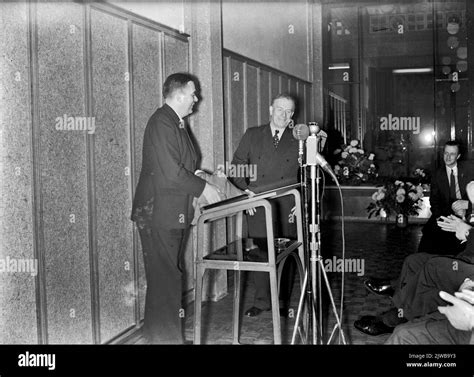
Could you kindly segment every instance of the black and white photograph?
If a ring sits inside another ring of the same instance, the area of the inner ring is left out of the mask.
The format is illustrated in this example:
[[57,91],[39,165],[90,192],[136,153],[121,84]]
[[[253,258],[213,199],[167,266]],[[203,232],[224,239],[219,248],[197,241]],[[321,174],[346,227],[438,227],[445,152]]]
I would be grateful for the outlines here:
[[407,375],[474,376],[474,129],[474,0],[1,0],[0,13],[0,376],[394,376]]

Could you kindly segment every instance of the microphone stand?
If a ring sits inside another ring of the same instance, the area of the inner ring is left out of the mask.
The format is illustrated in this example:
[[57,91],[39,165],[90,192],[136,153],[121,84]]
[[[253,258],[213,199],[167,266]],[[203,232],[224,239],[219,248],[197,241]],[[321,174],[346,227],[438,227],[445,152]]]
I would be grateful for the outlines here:
[[[301,180],[303,203],[304,203],[303,214],[304,225],[303,228],[303,235],[305,239],[305,275],[300,297],[296,319],[291,344],[295,344],[296,334],[298,330],[305,345],[311,332],[312,335],[312,344],[323,344],[322,307],[322,290],[321,277],[323,277],[327,287],[333,310],[337,323],[334,330],[339,327],[341,337],[344,344],[346,344],[341,322],[335,305],[334,300],[321,255],[320,208],[320,171],[317,158],[313,158],[312,153],[315,157],[318,150],[318,138],[315,134],[308,137],[306,143],[307,153],[305,166],[302,161],[303,155],[301,141],[300,142],[300,155],[299,159],[301,172],[302,182]],[[311,190],[311,224],[308,224],[307,176],[306,166],[310,166]],[[305,295],[306,297],[306,309],[307,321],[305,326],[307,330],[306,337],[302,336],[299,324],[302,314]],[[308,246],[309,238],[307,234],[308,228],[312,236]],[[318,311],[315,306],[318,301]],[[308,148],[308,141],[310,141],[310,148]],[[319,333],[317,325],[319,322]]]
[[[308,235],[309,222],[308,219],[308,199],[307,174],[306,165],[304,165],[304,141],[299,139],[299,158],[298,158],[300,169],[300,183],[303,208],[302,209],[303,234],[304,244],[303,246],[305,262],[305,273],[303,285],[301,288],[301,296],[299,302],[294,332],[292,340],[293,345],[296,334],[296,330],[300,331],[300,335],[306,345],[308,341],[309,332],[306,333],[306,337],[305,339],[301,333],[301,329],[296,326],[299,322],[300,317],[305,295],[306,293],[306,299],[308,303],[312,303],[314,298],[313,293],[311,290],[312,284],[308,284],[308,279],[312,279],[308,274],[308,267],[310,263],[309,251],[310,249],[310,239]],[[313,323],[314,311],[315,310],[307,311],[306,328]]]

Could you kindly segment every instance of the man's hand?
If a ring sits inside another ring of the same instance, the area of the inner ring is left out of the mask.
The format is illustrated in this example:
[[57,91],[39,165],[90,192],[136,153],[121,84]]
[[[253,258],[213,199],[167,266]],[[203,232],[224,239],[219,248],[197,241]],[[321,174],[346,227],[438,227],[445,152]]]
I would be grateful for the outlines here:
[[[248,215],[252,216],[256,213],[256,209],[254,208],[249,208],[251,209],[247,209],[246,212]],[[250,190],[246,189],[245,192],[249,197],[251,197],[255,196],[255,193]]]
[[456,230],[460,223],[464,223],[461,219],[456,216],[452,215],[448,216],[440,216],[437,220],[437,224],[442,230],[450,232],[456,232]]
[[442,216],[438,219],[437,224],[443,231],[451,232],[455,232],[458,239],[462,241],[466,241],[466,235],[472,227],[468,224],[463,221],[459,218],[453,215],[447,216],[449,217]]
[[452,306],[439,306],[438,310],[447,317],[452,326],[459,330],[470,331],[474,330],[474,307],[472,303],[474,303],[474,292],[465,290],[465,291],[455,293],[456,297],[442,291],[439,294],[442,299],[453,304]]
[[466,191],[469,199],[474,205],[474,181],[472,181],[468,183],[466,187]]
[[217,202],[221,200],[220,193],[218,187],[207,182],[204,189],[202,194],[203,194],[206,200],[209,204],[212,204]]
[[455,213],[461,212],[463,210],[465,211],[469,205],[469,203],[467,200],[463,200],[459,199],[460,200],[456,200],[451,206],[451,208],[454,212]]
[[[468,278],[466,278],[464,282],[461,285],[459,289],[460,292],[464,291],[464,290],[472,292],[474,295],[474,281]],[[469,301],[470,302],[473,304],[474,304],[474,300],[473,302]]]

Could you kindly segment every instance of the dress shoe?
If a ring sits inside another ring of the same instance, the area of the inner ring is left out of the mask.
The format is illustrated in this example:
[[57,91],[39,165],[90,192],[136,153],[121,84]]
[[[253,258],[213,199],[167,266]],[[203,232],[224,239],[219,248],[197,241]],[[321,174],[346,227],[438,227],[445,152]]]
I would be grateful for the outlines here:
[[270,309],[271,308],[266,309],[262,309],[257,307],[252,307],[245,312],[245,316],[251,317],[255,317],[259,315],[264,311],[269,311]]
[[378,295],[391,297],[394,293],[394,289],[391,285],[389,281],[384,280],[370,279],[366,279],[364,282],[365,287],[371,292],[376,294]]
[[358,330],[365,334],[372,336],[378,336],[392,333],[395,327],[390,327],[384,324],[383,321],[373,316],[364,316],[354,322],[354,327]]

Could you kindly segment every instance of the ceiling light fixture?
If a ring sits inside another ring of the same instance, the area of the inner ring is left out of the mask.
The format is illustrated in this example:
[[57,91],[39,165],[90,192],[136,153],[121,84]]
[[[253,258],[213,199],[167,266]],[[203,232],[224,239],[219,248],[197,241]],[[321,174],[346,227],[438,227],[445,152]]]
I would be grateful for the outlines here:
[[433,69],[431,68],[406,68],[404,69],[393,69],[392,72],[396,74],[419,73],[428,73],[433,72]]
[[328,68],[329,68],[329,70],[349,69],[350,65],[347,63],[333,63],[335,64],[330,64]]

